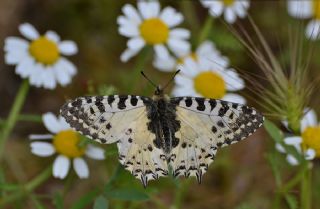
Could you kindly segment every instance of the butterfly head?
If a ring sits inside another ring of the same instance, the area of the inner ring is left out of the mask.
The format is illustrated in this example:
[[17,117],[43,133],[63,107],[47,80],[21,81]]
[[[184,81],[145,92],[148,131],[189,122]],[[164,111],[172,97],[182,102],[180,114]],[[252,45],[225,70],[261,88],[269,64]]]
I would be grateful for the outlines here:
[[155,96],[159,96],[159,97],[163,96],[163,89],[159,84],[156,88],[156,89],[154,93]]

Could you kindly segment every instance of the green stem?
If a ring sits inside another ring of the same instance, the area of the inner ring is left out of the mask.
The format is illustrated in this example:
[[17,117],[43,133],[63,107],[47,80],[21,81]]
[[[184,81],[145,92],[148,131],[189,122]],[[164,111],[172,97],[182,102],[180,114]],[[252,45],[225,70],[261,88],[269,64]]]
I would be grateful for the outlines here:
[[132,69],[132,73],[133,71],[130,81],[130,85],[128,85],[129,89],[127,90],[131,93],[134,93],[137,87],[137,82],[138,82],[141,75],[140,72],[144,70],[144,67],[151,54],[151,51],[152,47],[148,46],[146,46],[139,54],[135,63],[134,69]]
[[42,117],[41,115],[27,114],[20,114],[18,117],[18,121],[25,121],[29,122],[42,123]]
[[0,200],[0,208],[7,204],[18,200],[29,194],[31,192],[36,188],[39,186],[51,176],[52,170],[52,166],[50,166],[47,168],[41,173],[29,182],[23,186],[22,185],[22,189],[20,191],[14,192],[14,194],[6,196],[1,199]]
[[213,22],[213,17],[212,17],[209,15],[208,15],[200,33],[198,37],[198,45],[199,45],[208,38],[209,35],[212,28]]
[[1,131],[0,136],[0,159],[2,156],[3,152],[6,141],[8,138],[12,130],[13,129],[18,118],[19,113],[25,100],[29,88],[29,84],[28,80],[24,80],[20,87],[20,88],[16,97],[13,105],[6,122],[5,123]]
[[[301,205],[301,209],[310,209],[312,208],[311,205],[311,169],[307,168],[308,169],[305,169],[303,177],[301,183],[301,192],[300,197]],[[305,166],[308,167],[308,161]]]

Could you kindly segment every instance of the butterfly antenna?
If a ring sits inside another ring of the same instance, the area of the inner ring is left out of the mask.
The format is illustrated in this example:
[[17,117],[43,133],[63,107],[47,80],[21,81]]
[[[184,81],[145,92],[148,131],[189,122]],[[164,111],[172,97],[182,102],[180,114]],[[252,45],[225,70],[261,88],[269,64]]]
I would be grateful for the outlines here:
[[147,80],[156,88],[157,88],[157,85],[148,78],[143,71],[141,71],[141,75]]
[[177,70],[172,77],[163,88],[164,89],[173,81],[175,77],[181,70]]

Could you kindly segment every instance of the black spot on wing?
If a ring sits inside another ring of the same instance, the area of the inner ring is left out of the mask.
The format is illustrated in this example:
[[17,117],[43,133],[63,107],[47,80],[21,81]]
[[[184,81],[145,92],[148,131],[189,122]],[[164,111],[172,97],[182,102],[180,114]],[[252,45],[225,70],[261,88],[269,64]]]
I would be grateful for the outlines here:
[[110,106],[111,106],[111,105],[114,101],[115,99],[113,95],[109,95],[111,96],[108,96],[107,101]]
[[215,108],[217,104],[216,100],[212,99],[210,99],[209,102],[211,110],[209,111],[211,111]]
[[188,96],[185,100],[185,103],[186,107],[190,107],[192,104],[192,99],[189,97]]
[[128,98],[128,96],[119,96],[118,108],[121,109],[125,109],[126,108],[126,104],[125,103]]
[[205,99],[203,98],[195,98],[196,103],[197,101],[198,107],[197,105],[197,110],[202,111],[206,110],[205,109],[205,104],[204,106]]
[[131,96],[130,102],[132,106],[136,106],[138,102],[138,100],[136,96]]

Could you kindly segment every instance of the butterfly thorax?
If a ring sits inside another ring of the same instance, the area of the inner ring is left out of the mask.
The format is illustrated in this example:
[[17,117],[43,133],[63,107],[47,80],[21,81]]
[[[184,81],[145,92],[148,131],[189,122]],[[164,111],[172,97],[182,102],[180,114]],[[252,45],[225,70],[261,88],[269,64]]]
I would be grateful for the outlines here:
[[148,129],[153,133],[154,133],[156,137],[153,141],[153,143],[157,148],[162,149],[167,156],[173,148],[177,146],[179,142],[179,139],[175,137],[175,133],[180,129],[180,122],[176,118],[176,108],[174,104],[170,103],[170,98],[166,95],[161,92],[160,94],[155,94],[150,102],[146,104],[147,108],[149,121],[148,125]]

